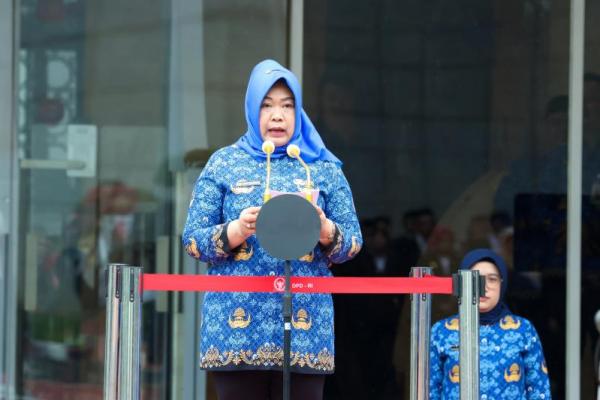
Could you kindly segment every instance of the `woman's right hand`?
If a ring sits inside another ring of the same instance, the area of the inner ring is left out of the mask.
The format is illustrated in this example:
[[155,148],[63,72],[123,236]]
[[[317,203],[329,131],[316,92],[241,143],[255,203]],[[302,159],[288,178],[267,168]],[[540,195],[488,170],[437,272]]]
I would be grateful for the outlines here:
[[245,209],[241,212],[237,222],[239,226],[240,232],[245,239],[252,235],[256,232],[256,223],[259,212],[262,207],[250,207]]
[[233,221],[229,224],[227,233],[229,241],[230,248],[235,248],[244,242],[245,240],[256,232],[256,221],[261,208],[262,207],[249,207],[241,211],[239,218]]

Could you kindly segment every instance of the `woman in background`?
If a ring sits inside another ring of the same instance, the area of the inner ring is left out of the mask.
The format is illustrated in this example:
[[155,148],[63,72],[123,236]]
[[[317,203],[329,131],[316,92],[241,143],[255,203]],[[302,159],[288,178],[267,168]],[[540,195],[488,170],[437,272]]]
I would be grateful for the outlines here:
[[[486,291],[479,304],[480,318],[480,398],[492,400],[551,399],[549,379],[541,342],[533,325],[525,318],[512,314],[504,302],[505,293],[508,285],[506,264],[496,253],[487,249],[477,249],[466,254],[460,265],[460,269],[478,270],[480,274],[485,277]],[[430,350],[430,399],[459,399],[459,321],[456,315],[437,322],[432,328]]]

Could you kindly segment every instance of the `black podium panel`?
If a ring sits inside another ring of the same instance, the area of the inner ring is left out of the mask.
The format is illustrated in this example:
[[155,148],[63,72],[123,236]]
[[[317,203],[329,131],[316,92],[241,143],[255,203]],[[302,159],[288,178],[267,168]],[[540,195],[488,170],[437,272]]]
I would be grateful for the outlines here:
[[320,228],[320,220],[314,206],[305,199],[297,195],[291,194],[284,194],[273,198],[263,205],[259,214],[256,225],[256,235],[260,244],[271,256],[283,260],[292,260],[297,259],[311,252],[319,240]]

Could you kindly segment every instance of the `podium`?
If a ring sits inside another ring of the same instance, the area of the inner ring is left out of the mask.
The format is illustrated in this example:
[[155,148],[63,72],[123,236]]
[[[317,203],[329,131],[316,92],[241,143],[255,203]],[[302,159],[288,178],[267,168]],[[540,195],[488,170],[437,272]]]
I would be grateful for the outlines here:
[[283,400],[290,400],[290,366],[292,302],[290,282],[291,272],[291,261],[296,260],[312,251],[319,241],[320,227],[320,219],[314,206],[307,199],[295,194],[283,194],[273,198],[263,205],[259,214],[256,224],[256,236],[261,246],[272,257],[285,261],[285,288],[283,296],[284,345],[283,374]]

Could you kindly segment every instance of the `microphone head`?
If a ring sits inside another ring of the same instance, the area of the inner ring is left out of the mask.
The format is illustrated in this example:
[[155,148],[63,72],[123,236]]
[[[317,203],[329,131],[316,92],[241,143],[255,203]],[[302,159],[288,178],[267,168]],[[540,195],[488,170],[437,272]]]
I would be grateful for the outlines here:
[[596,328],[600,333],[600,310],[598,310],[595,315],[595,317],[594,319]]
[[274,152],[275,146],[273,142],[269,140],[267,140],[263,142],[262,147],[262,151],[267,154],[271,154]]
[[289,157],[294,158],[299,158],[300,154],[300,147],[294,144],[291,144],[287,146],[286,151]]

